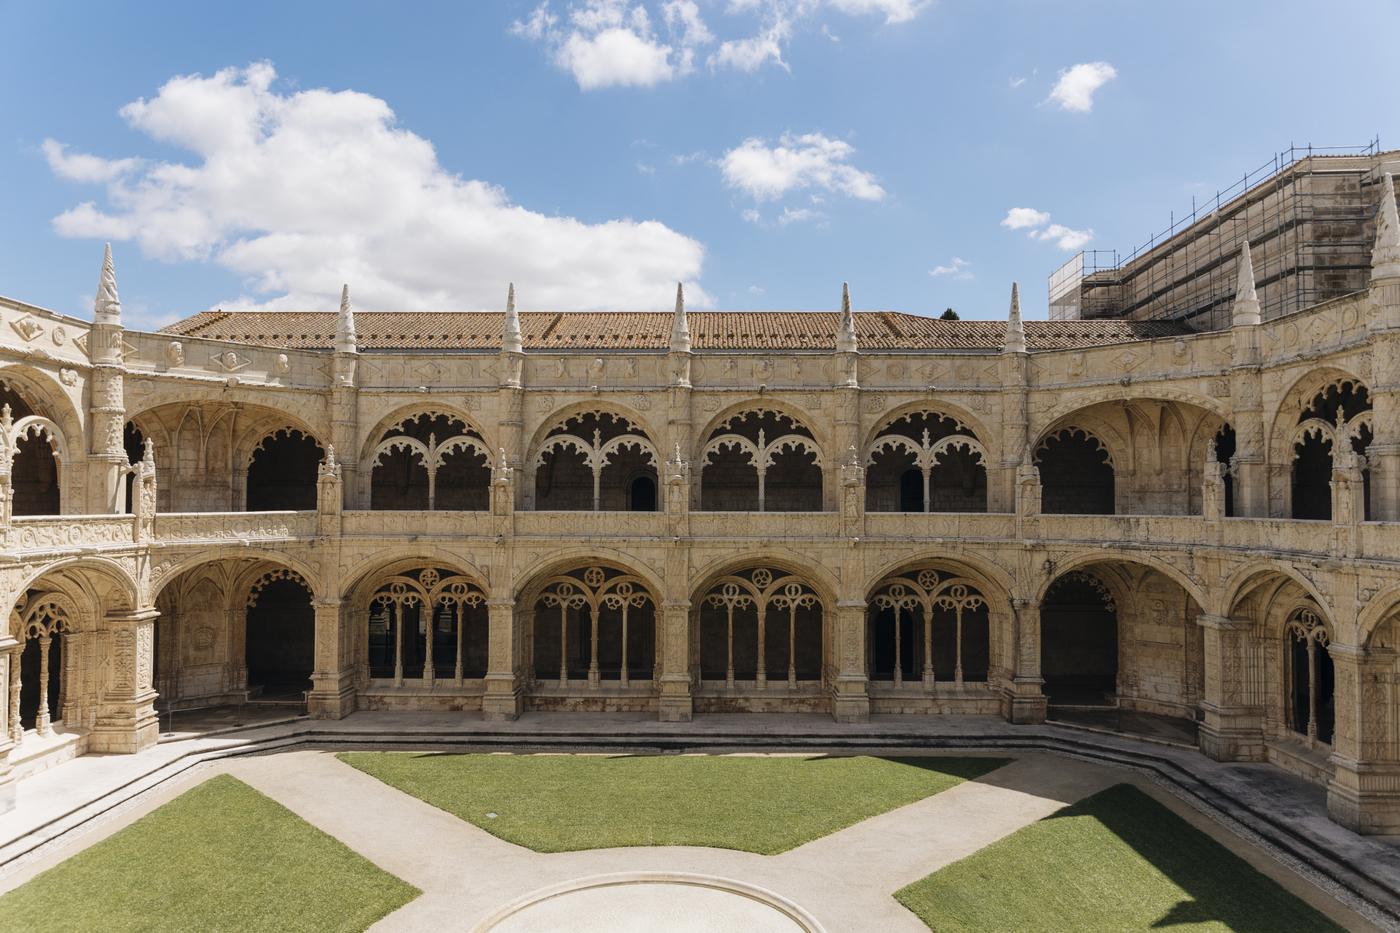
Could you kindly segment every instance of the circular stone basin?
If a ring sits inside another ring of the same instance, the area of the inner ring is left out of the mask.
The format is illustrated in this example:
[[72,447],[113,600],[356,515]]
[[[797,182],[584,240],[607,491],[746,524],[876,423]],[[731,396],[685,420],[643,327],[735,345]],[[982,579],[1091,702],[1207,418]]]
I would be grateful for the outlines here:
[[822,927],[804,911],[774,893],[740,882],[707,876],[677,873],[647,872],[585,878],[540,891],[502,910],[477,929],[494,933],[551,933],[561,930],[583,933],[649,933],[662,929],[672,933],[715,933],[742,930],[748,933],[821,933]]

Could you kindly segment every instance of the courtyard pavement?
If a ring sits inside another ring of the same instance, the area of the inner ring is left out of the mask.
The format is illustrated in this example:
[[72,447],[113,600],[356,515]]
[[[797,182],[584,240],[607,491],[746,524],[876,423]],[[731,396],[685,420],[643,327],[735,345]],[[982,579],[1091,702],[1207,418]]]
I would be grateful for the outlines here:
[[[301,721],[169,742],[139,756],[86,756],[21,781],[18,808],[0,818],[0,890],[7,890],[112,833],[215,773],[229,772],[425,893],[376,925],[375,930],[468,929],[535,892],[602,875],[655,873],[663,878],[695,875],[729,879],[766,890],[804,910],[831,933],[850,930],[923,930],[923,925],[891,897],[900,888],[1112,783],[1134,783],[1324,913],[1351,929],[1377,928],[1328,892],[1337,886],[1275,846],[1262,847],[1250,831],[1228,828],[1139,769],[1047,751],[1011,748],[1012,763],[980,778],[774,856],[696,847],[646,847],[540,854],[503,841],[340,762],[329,749],[297,747],[296,731],[314,728],[320,740],[339,731],[356,747],[378,747],[371,735],[400,744],[429,745],[448,730],[455,739],[507,731],[520,744],[559,735],[584,748],[588,739],[633,734],[659,740],[678,731],[740,745],[742,735],[773,749],[865,735],[871,748],[833,748],[836,753],[879,753],[878,742],[911,730],[907,720],[845,727],[820,717],[705,717],[681,726],[607,716],[531,714],[512,724],[464,724],[463,715],[361,713],[336,723]],[[1393,845],[1356,836],[1327,821],[1317,791],[1271,768],[1218,765],[1193,752],[1151,745],[1151,755],[1181,755],[1208,779],[1229,776],[1253,789],[1251,801],[1275,807],[1286,820],[1335,833],[1371,871],[1372,882],[1393,891],[1389,878],[1400,863]],[[936,730],[952,746],[990,731],[1027,729],[991,720]],[[639,891],[601,888],[589,894],[599,903],[635,904]],[[656,885],[639,892],[665,910],[674,893]],[[1116,740],[1094,735],[1092,741],[1111,751]],[[908,756],[908,745],[891,745],[889,751]],[[961,753],[993,754],[981,745]]]

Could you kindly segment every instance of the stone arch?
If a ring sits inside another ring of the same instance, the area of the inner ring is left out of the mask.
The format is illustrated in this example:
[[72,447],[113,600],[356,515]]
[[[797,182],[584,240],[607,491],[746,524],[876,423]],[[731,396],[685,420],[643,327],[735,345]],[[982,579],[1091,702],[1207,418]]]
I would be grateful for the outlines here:
[[250,511],[279,511],[286,510],[307,511],[316,509],[318,466],[325,458],[326,446],[314,436],[294,428],[278,427],[264,433],[261,439],[250,450],[246,461],[245,482],[246,508]]
[[[663,457],[649,423],[626,407],[597,402],[568,405],[540,423],[526,452],[524,489],[528,506],[544,510],[593,510],[626,511],[643,504],[656,509]],[[632,499],[629,486],[640,474],[650,478],[653,495],[645,504]]]
[[1060,706],[1105,705],[1193,720],[1204,691],[1205,635],[1196,620],[1210,608],[1201,587],[1170,564],[1145,555],[1085,552],[1056,565],[1052,576],[1039,590],[1042,673],[1050,700]]
[[1259,559],[1250,562],[1234,571],[1220,589],[1221,597],[1215,605],[1218,615],[1230,617],[1244,597],[1265,578],[1271,575],[1281,577],[1295,584],[1309,596],[1328,620],[1334,619],[1334,615],[1327,600],[1309,578],[1288,563],[1271,559]]
[[1279,397],[1279,401],[1269,422],[1269,436],[1267,442],[1270,462],[1276,464],[1286,464],[1292,461],[1291,442],[1300,416],[1314,397],[1330,385],[1349,382],[1369,388],[1365,381],[1350,371],[1339,367],[1329,365],[1308,370],[1293,379]]
[[365,468],[378,443],[391,428],[419,414],[430,413],[440,414],[460,421],[480,436],[491,450],[495,450],[495,437],[493,432],[487,430],[472,412],[460,406],[444,403],[435,398],[430,401],[418,401],[397,406],[380,416],[361,438],[358,462]]
[[888,682],[895,692],[910,686],[923,693],[943,692],[942,688],[951,685],[957,692],[972,684],[992,685],[999,665],[996,631],[1009,631],[1008,602],[995,586],[989,586],[980,574],[970,574],[960,562],[931,560],[912,563],[878,577],[866,592],[865,635],[866,674],[871,682]]
[[866,508],[871,511],[894,511],[905,512],[986,511],[989,473],[993,456],[973,426],[948,413],[946,406],[931,404],[907,405],[882,420],[881,426],[874,430],[861,453],[866,470]]
[[152,570],[150,587],[151,591],[150,601],[154,602],[162,590],[183,573],[201,566],[227,560],[246,560],[255,557],[259,560],[284,567],[297,573],[311,588],[314,598],[320,601],[332,597],[325,590],[318,568],[300,558],[279,549],[260,545],[254,553],[245,547],[204,548],[179,558],[173,563],[162,565]]
[[1155,571],[1168,578],[1181,587],[1203,612],[1207,612],[1212,604],[1202,586],[1170,563],[1146,553],[1135,551],[1130,554],[1115,553],[1103,550],[1092,550],[1075,553],[1061,561],[1056,561],[1053,574],[1040,585],[1034,597],[1035,602],[1040,603],[1055,577],[1071,571],[1085,569],[1095,565],[1136,564]]
[[556,561],[522,585],[516,611],[523,617],[530,671],[536,697],[570,695],[580,690],[597,698],[603,681],[616,681],[619,691],[640,690],[654,694],[661,656],[659,623],[662,591],[625,565],[613,561],[596,559]]
[[696,460],[707,445],[708,439],[715,431],[717,427],[737,415],[751,410],[760,409],[778,412],[807,428],[817,441],[823,453],[823,460],[830,460],[831,437],[822,427],[822,419],[814,416],[803,407],[787,400],[764,395],[750,397],[723,407],[709,418],[702,429],[692,437],[692,463]]
[[1140,400],[1167,401],[1196,407],[1213,414],[1223,421],[1231,418],[1232,410],[1224,401],[1197,393],[1164,386],[1152,386],[1148,392],[1136,391],[1122,387],[1105,388],[1074,393],[1062,403],[1051,410],[1043,420],[1045,427],[1039,432],[1041,437],[1055,428],[1060,421],[1072,418],[1076,412],[1104,403],[1121,402],[1125,403]]
[[790,560],[769,560],[748,555],[722,563],[703,578],[701,585],[693,588],[690,602],[692,659],[703,705],[718,697],[733,698],[741,694],[771,695],[780,700],[820,695],[830,667],[834,640],[831,635],[837,605],[823,590],[809,567]]
[[84,419],[70,394],[49,374],[34,367],[22,364],[0,364],[0,383],[11,383],[20,389],[19,393],[34,405],[36,400],[43,411],[38,412],[56,423],[65,437],[73,439],[80,451],[82,447],[81,440],[84,436]]
[[[18,516],[84,512],[80,479],[83,472],[80,462],[86,455],[80,420],[67,395],[54,386],[46,374],[28,367],[10,366],[0,369],[0,401],[9,407],[8,420],[0,421],[0,456],[8,452],[11,459],[8,465],[12,514]],[[0,411],[0,420],[7,417]]]
[[1075,425],[1067,424],[1044,436],[1034,447],[1033,461],[1039,469],[1042,492],[1042,511],[1048,514],[1112,514],[1116,511],[1117,479],[1114,451],[1095,432]]
[[[13,741],[20,742],[28,728],[46,736],[59,721],[67,729],[91,729],[95,724],[108,671],[78,661],[78,652],[67,650],[69,637],[86,641],[98,636],[108,613],[134,610],[138,588],[126,569],[116,562],[102,557],[79,557],[55,562],[31,574],[19,584],[9,601],[7,632],[21,641],[20,656],[7,687],[10,691],[9,722],[1,724]],[[138,651],[134,667],[128,676],[142,682],[141,658]]]
[[763,565],[802,577],[812,585],[825,605],[834,613],[842,591],[841,581],[823,564],[812,560],[786,547],[772,546],[760,548],[737,555],[731,553],[712,560],[692,574],[689,595],[693,609],[696,595],[711,587],[717,579],[742,568]]
[[1381,589],[1367,600],[1358,615],[1355,637],[1358,644],[1367,646],[1380,627],[1394,618],[1400,617],[1400,582]]
[[441,547],[417,545],[405,545],[389,548],[369,554],[348,567],[342,577],[346,582],[339,595],[343,602],[359,606],[367,597],[366,586],[372,587],[376,579],[415,567],[434,566],[448,569],[471,580],[490,596],[493,595],[487,575],[473,562]]
[[726,409],[728,417],[715,417],[700,436],[695,463],[698,467],[701,509],[712,511],[821,511],[824,506],[824,492],[830,465],[819,429],[789,406],[759,401],[739,403]]
[[152,578],[153,603],[161,613],[155,622],[154,681],[165,705],[175,707],[242,701],[250,696],[277,697],[299,704],[313,667],[318,578],[313,569],[298,559],[273,549],[222,548],[192,554],[162,568]]
[[880,414],[871,428],[867,429],[862,439],[862,450],[868,450],[876,438],[894,422],[910,414],[926,410],[939,412],[967,427],[987,451],[990,458],[1000,459],[999,440],[981,417],[965,406],[938,397],[908,402],[887,410]]
[[491,471],[498,457],[473,420],[461,417],[454,409],[422,406],[408,408],[402,418],[384,424],[369,435],[360,469],[372,509],[445,509],[477,511],[488,510]]

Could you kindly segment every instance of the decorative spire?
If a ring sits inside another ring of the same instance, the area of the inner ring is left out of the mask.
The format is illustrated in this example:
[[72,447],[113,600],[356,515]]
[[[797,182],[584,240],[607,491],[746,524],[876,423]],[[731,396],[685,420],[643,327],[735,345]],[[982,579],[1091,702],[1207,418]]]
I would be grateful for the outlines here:
[[1254,273],[1249,245],[1247,239],[1242,248],[1239,264],[1237,287],[1232,314],[1232,326],[1250,326],[1260,324],[1262,319],[1260,302],[1256,290]]
[[1382,176],[1381,199],[1378,212],[1376,239],[1372,255],[1372,280],[1400,277],[1400,214],[1397,210],[1395,190],[1392,175],[1387,172]]
[[678,281],[677,285],[673,325],[670,340],[670,352],[691,352],[691,339],[684,301],[683,284]]
[[121,306],[117,291],[113,258],[110,243],[106,243],[104,251],[104,256],[94,308],[94,323],[120,326]]
[[1027,347],[1024,328],[1021,318],[1019,300],[1018,283],[1013,282],[1011,293],[1009,316],[1002,351],[1006,352],[1023,353],[1027,352]]
[[148,470],[153,472],[155,468],[154,457],[154,444],[152,439],[146,438],[143,444],[143,452],[142,463]]
[[836,339],[836,352],[849,353],[856,352],[858,347],[857,339],[855,330],[848,283],[843,283],[841,314]]
[[357,352],[357,337],[353,314],[351,306],[348,284],[343,285],[335,338],[335,352],[352,353]]
[[520,320],[515,304],[515,291],[513,283],[509,283],[503,330],[503,351],[507,353],[523,353],[523,341]]

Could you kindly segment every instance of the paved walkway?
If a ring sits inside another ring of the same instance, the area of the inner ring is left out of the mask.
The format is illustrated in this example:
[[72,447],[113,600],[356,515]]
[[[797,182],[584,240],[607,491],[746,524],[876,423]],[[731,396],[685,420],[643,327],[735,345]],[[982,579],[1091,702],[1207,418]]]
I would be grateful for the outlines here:
[[[1152,794],[1305,899],[1350,927],[1365,928],[1365,921],[1303,877],[1266,851],[1229,831],[1137,770],[1126,770],[1113,758],[1134,752],[1136,769],[1180,755],[1199,780],[1250,787],[1251,800],[1274,806],[1284,818],[1307,828],[1316,822],[1365,860],[1373,882],[1385,885],[1396,850],[1349,833],[1326,820],[1317,795],[1275,769],[1217,765],[1192,752],[1088,735],[1101,761],[1017,748],[1008,736],[1036,735],[1073,746],[1078,737],[1067,729],[1011,727],[995,719],[975,723],[896,720],[851,728],[820,717],[708,717],[680,727],[637,718],[536,714],[504,726],[466,721],[460,715],[360,714],[338,723],[293,723],[165,744],[140,756],[88,756],[21,782],[19,809],[0,818],[0,853],[9,851],[12,861],[0,871],[0,889],[7,889],[92,843],[219,770],[234,774],[425,893],[380,923],[375,929],[465,928],[540,888],[602,874],[642,872],[692,873],[741,880],[770,890],[809,911],[830,931],[869,929],[918,931],[924,928],[890,896],[895,890],[1107,785],[1128,780]],[[246,754],[313,738],[317,744],[482,745],[496,735],[514,744],[632,743],[706,745],[839,746],[846,751],[878,751],[881,743],[908,755],[897,736],[979,752],[999,740],[1017,761],[985,776],[776,856],[687,847],[627,848],[541,855],[509,844],[339,762],[330,751],[303,749]],[[53,839],[25,859],[13,856],[49,837]]]

